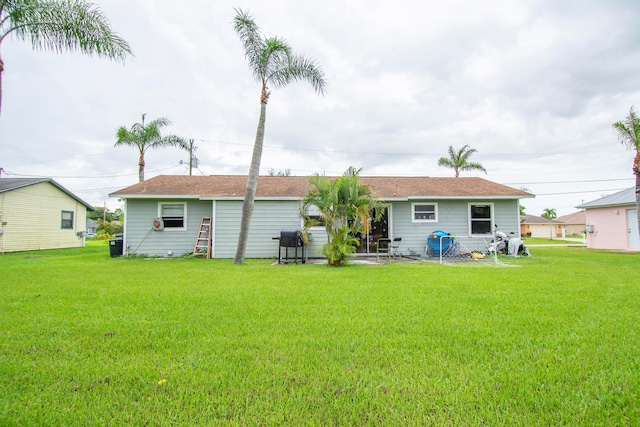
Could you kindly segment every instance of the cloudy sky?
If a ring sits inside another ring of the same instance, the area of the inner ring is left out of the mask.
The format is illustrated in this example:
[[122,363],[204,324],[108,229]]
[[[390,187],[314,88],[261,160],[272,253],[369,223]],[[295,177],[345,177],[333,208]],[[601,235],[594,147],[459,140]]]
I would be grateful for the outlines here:
[[[247,174],[259,111],[259,85],[253,79],[233,27],[234,7],[249,10],[265,35],[284,37],[296,52],[315,59],[324,70],[328,84],[326,96],[318,96],[306,82],[273,91],[267,110],[266,136],[261,171],[291,169],[292,175],[307,175],[315,172],[338,175],[351,165],[364,169],[364,175],[453,176],[453,171],[436,166],[438,158],[446,154],[448,147],[469,145],[478,151],[471,159],[484,165],[489,174],[469,172],[462,176],[479,176],[517,188],[525,187],[538,196],[523,202],[529,214],[540,215],[545,208],[555,208],[559,216],[571,213],[576,205],[635,185],[631,169],[633,154],[618,143],[610,125],[626,116],[632,104],[640,104],[640,3],[636,0],[540,0],[433,1],[429,0],[367,1],[361,0],[302,2],[290,0],[250,1],[96,0],[117,33],[129,42],[135,54],[124,65],[75,53],[33,52],[30,43],[12,37],[1,43],[4,63],[2,113],[0,117],[0,165],[4,170],[3,177],[50,176],[93,205],[121,206],[107,194],[137,182],[137,150],[114,147],[116,129],[139,122],[144,112],[149,120],[163,115],[173,122],[165,131],[194,140],[200,165],[193,174]],[[147,153],[146,178],[162,174],[188,174],[188,153],[171,148]]]

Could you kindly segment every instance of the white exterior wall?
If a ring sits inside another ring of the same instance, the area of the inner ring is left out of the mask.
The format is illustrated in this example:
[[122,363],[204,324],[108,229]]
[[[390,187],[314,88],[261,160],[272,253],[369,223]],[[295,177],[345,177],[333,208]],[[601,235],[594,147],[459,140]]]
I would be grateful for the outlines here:
[[548,239],[553,238],[562,237],[562,224],[530,224],[529,227],[531,233],[530,237],[537,238],[544,238]]
[[[0,250],[7,252],[61,248],[80,247],[84,246],[84,239],[76,234],[85,231],[86,225],[86,206],[48,182],[42,182],[2,193],[0,193],[0,211],[4,225],[4,232],[0,237]],[[73,229],[61,229],[62,220],[61,216],[63,210],[73,212]]]

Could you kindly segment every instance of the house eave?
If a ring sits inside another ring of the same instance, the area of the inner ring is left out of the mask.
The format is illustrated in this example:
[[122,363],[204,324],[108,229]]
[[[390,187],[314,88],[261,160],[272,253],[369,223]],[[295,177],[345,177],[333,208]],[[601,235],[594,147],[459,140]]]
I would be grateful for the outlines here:
[[575,206],[577,207],[575,208],[588,210],[593,209],[603,208],[622,207],[631,207],[636,206],[636,203],[629,202],[631,203],[618,203],[606,204],[591,206],[587,205],[583,205]]
[[196,195],[177,195],[155,194],[109,194],[109,198],[126,199],[200,199],[200,197]]
[[[415,195],[417,196],[397,197],[380,197],[380,200],[387,202],[396,202],[418,200],[511,200],[516,200],[524,198],[532,198],[536,196],[499,196],[493,195],[471,196],[447,196],[425,195]],[[109,196],[113,198],[124,199],[195,199],[203,201],[212,201],[216,200],[225,201],[240,201],[244,200],[244,196],[209,196],[187,195],[148,194],[117,194],[119,195],[110,194]],[[295,196],[274,196],[270,197],[256,197],[255,201],[299,201],[303,197]]]
[[85,206],[89,211],[95,211],[94,207],[57,182],[52,178],[37,178],[12,187],[0,191],[2,193],[17,190],[39,184],[46,183],[50,184],[77,202]]
[[[199,197],[199,200],[206,201],[243,201],[245,196],[205,196],[203,197]],[[255,197],[254,201],[298,201],[302,199],[302,197]]]
[[505,196],[489,195],[476,195],[462,196],[464,195],[456,196],[443,196],[426,195],[422,196],[408,196],[407,199],[410,200],[426,200],[424,199],[433,200],[444,200],[442,199],[449,200],[497,200],[517,200],[527,198],[535,198],[535,195],[526,196],[512,195]]

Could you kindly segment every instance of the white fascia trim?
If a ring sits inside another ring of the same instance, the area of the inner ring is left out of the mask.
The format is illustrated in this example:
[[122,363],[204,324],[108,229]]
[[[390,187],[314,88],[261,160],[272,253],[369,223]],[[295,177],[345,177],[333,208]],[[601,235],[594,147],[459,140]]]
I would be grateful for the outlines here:
[[380,200],[384,203],[400,202],[404,202],[409,200],[409,198],[405,197],[392,197],[390,198],[380,198]]
[[[217,196],[215,197],[200,197],[199,200],[208,201],[217,201],[215,200],[224,201],[243,201],[245,196]],[[256,197],[253,201],[299,201],[303,198],[299,197]]]
[[536,196],[472,196],[409,196],[408,199],[411,200],[441,200],[445,199],[450,200],[517,200],[525,198],[533,198]]
[[199,196],[189,195],[116,195],[112,195],[108,197],[114,198],[125,199],[156,199],[154,200],[161,199],[199,199]]

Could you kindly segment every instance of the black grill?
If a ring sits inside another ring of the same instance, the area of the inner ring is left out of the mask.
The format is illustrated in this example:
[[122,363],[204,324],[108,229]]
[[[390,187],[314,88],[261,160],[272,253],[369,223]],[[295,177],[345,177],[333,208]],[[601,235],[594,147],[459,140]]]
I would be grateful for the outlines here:
[[297,229],[292,231],[281,231],[280,236],[280,247],[284,247],[288,248],[290,247],[294,248],[303,246],[303,242],[300,236],[300,232]]
[[[301,236],[301,232],[298,230],[290,230],[286,231],[280,231],[280,238],[274,238],[274,240],[279,240],[278,263],[300,262],[305,263],[304,252],[304,243]],[[289,256],[289,248],[294,248],[294,252],[292,257]],[[285,248],[284,257],[282,255],[282,248]],[[300,253],[300,259],[299,257],[298,248],[301,248]]]

